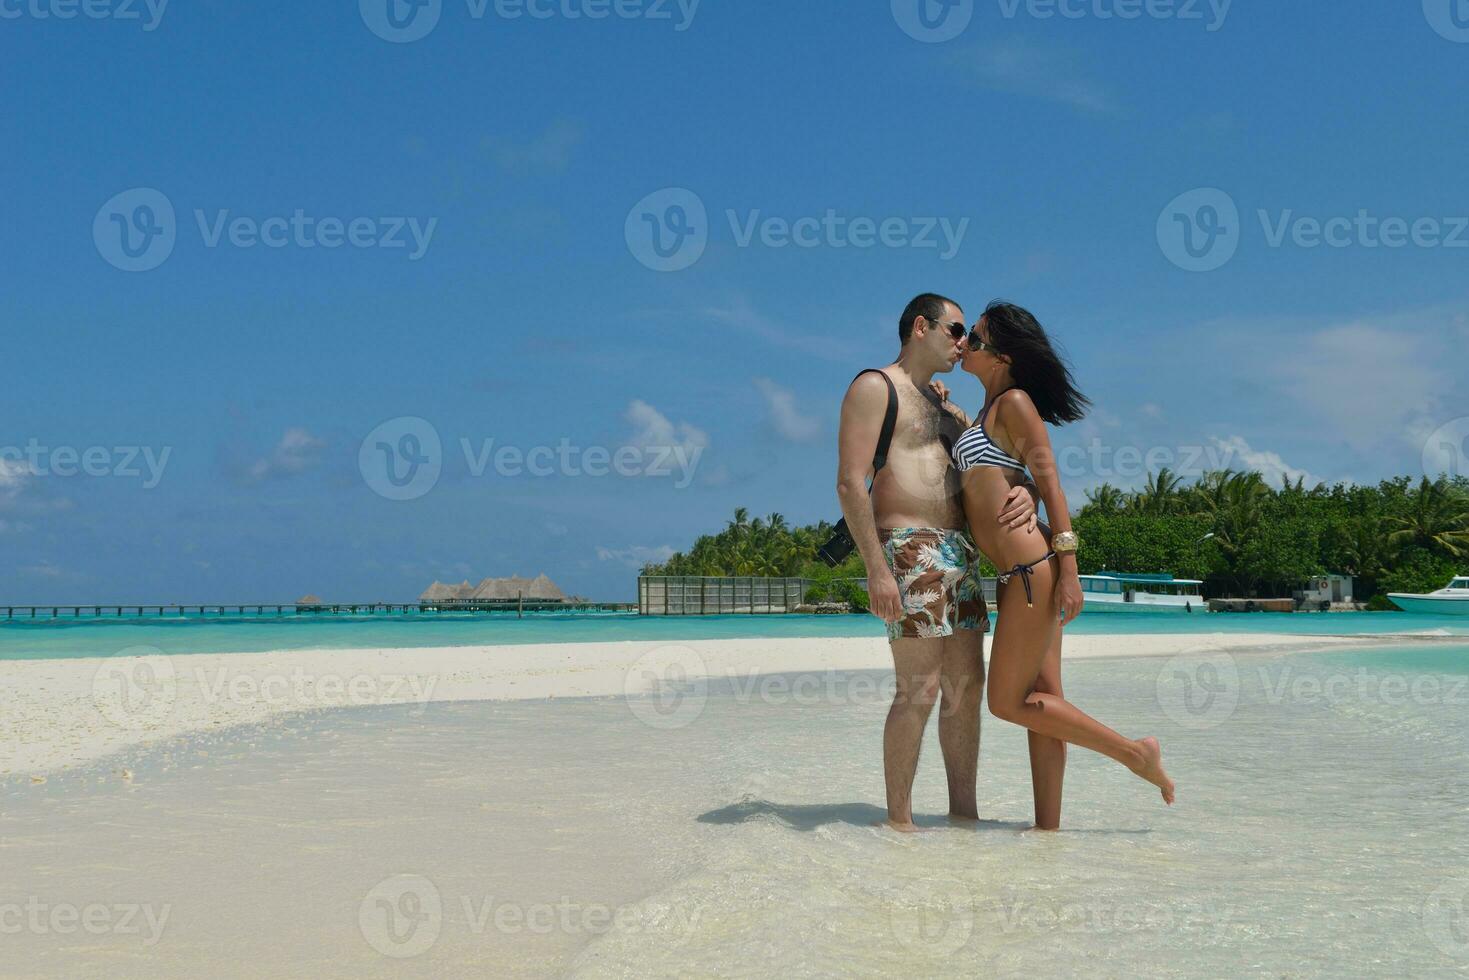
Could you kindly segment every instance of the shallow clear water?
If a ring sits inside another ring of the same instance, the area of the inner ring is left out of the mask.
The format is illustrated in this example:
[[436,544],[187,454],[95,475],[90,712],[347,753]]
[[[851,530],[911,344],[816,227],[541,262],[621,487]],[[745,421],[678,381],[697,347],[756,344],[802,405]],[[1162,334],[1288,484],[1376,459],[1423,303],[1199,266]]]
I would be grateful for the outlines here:
[[[123,617],[0,620],[0,660],[110,656],[136,646],[150,646],[168,653],[210,653],[329,648],[393,648],[610,641],[719,639],[753,637],[849,637],[882,635],[881,622],[868,615],[818,616],[803,615],[680,617],[643,617],[631,614],[535,615],[520,619],[507,615],[266,616]],[[1432,631],[1469,637],[1469,619],[1389,613],[1311,614],[1084,614],[1067,629],[1080,634],[1275,632],[1311,635]]]
[[[1180,795],[1175,807],[1109,760],[1072,750],[1063,833],[1032,834],[1024,733],[985,716],[979,826],[945,827],[945,784],[932,723],[914,795],[927,834],[902,836],[871,826],[883,816],[880,740],[890,681],[885,673],[831,673],[685,685],[661,697],[339,710],[174,742],[41,784],[0,783],[0,923],[19,921],[5,905],[26,901],[49,910],[5,938],[6,975],[128,977],[213,976],[932,976],[1455,976],[1469,969],[1469,645],[1247,657],[1202,647],[1171,659],[1081,662],[1065,668],[1068,696],[1127,735],[1159,735]],[[92,907],[101,933],[62,933],[49,914]],[[117,908],[149,909],[162,928],[150,933],[143,911],[124,933]],[[137,773],[130,784],[112,774],[122,765]]]

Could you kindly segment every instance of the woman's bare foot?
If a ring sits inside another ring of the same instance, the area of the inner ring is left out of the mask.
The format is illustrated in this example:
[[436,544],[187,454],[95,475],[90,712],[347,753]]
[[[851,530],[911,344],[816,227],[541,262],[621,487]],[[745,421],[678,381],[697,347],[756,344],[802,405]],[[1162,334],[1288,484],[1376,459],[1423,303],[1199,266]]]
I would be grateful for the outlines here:
[[1172,805],[1175,798],[1175,783],[1166,775],[1161,762],[1161,746],[1155,737],[1147,737],[1137,741],[1137,745],[1142,758],[1141,766],[1133,770],[1136,774],[1158,787],[1166,804]]
[[910,822],[906,823],[901,823],[888,819],[876,823],[875,826],[890,829],[902,833],[922,833],[930,831],[933,828],[926,828],[920,827]]

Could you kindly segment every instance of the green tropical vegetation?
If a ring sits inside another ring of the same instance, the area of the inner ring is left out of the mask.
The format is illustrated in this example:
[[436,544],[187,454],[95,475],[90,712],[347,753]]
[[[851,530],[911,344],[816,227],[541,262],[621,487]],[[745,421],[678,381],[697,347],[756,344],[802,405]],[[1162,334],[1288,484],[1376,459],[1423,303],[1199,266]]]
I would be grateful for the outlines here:
[[[1308,488],[1300,481],[1273,487],[1257,472],[1215,471],[1188,485],[1167,468],[1149,476],[1144,487],[1130,492],[1105,484],[1091,491],[1072,521],[1085,543],[1078,560],[1083,573],[1103,571],[1164,572],[1205,581],[1206,596],[1288,596],[1314,574],[1339,573],[1354,576],[1357,600],[1371,599],[1377,608],[1389,608],[1383,593],[1432,591],[1469,567],[1469,478],[1394,478],[1372,486],[1344,484]],[[855,553],[838,569],[827,568],[815,555],[833,529],[828,523],[794,527],[779,513],[753,518],[741,507],[719,532],[699,537],[689,551],[643,568],[647,575],[803,577],[813,581],[807,597],[866,603],[854,581],[866,575],[860,559]]]

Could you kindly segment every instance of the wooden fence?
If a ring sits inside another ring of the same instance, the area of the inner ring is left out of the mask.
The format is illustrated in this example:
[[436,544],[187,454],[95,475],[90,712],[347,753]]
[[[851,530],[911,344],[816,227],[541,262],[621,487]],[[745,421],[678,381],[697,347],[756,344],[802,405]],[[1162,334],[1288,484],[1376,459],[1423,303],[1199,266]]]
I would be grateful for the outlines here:
[[773,614],[793,612],[803,601],[806,580],[799,578],[660,576],[640,576],[638,611],[643,615]]

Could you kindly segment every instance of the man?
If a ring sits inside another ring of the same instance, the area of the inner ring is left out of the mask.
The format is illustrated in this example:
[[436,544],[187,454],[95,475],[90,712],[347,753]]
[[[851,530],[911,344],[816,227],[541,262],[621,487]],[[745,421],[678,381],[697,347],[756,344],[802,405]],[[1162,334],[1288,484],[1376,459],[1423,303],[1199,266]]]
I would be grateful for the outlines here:
[[[979,746],[979,715],[984,685],[983,634],[990,626],[978,571],[978,553],[965,527],[958,476],[950,464],[949,448],[961,430],[930,385],[935,374],[951,372],[960,360],[968,329],[961,308],[951,300],[929,292],[914,299],[900,317],[900,357],[883,371],[897,389],[898,415],[885,467],[875,475],[870,494],[867,486],[888,403],[888,385],[877,373],[863,373],[851,384],[841,408],[838,493],[846,522],[866,567],[872,612],[886,621],[897,685],[884,730],[884,761],[889,827],[913,832],[911,793],[924,731],[933,707],[940,699],[939,738],[948,779],[949,816],[958,819],[977,820],[976,784]],[[1035,512],[1034,493],[1017,486],[999,519],[1008,523],[1027,521]]]

